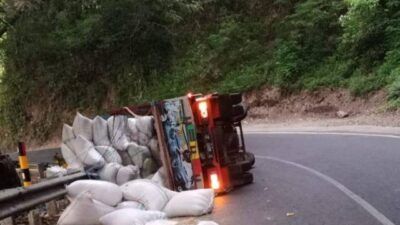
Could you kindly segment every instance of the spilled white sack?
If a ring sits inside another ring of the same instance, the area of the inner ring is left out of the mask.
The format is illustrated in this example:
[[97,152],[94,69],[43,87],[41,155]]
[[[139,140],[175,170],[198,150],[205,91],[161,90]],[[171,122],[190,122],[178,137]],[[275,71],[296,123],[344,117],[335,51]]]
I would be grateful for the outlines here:
[[147,137],[151,137],[153,136],[154,124],[154,118],[151,116],[142,116],[135,118],[137,119],[136,126],[138,130],[140,133],[144,133]]
[[121,167],[118,171],[116,178],[116,184],[121,185],[129,181],[136,179],[140,177],[140,172],[139,168],[133,165],[126,165],[128,166]]
[[123,151],[117,150],[117,151],[120,156],[122,160],[122,165],[127,166],[125,165],[130,165],[135,164],[132,161],[132,160],[128,152],[129,151]]
[[160,167],[156,173],[155,173],[151,179],[151,181],[152,181],[157,184],[161,186],[166,187],[167,174],[164,167]]
[[129,144],[129,140],[126,134],[127,130],[127,117],[125,116],[111,116],[107,121],[108,130],[109,134],[109,137],[112,144],[117,150],[122,150],[120,151],[126,150]]
[[184,191],[175,195],[166,205],[163,211],[167,214],[168,217],[195,216],[200,216],[211,212],[213,208],[214,204],[214,191],[211,189],[200,189],[196,190]]
[[83,193],[76,197],[72,202],[64,211],[60,217],[57,223],[59,225],[95,225],[99,224],[99,219],[103,216],[110,213],[110,212],[114,211],[114,208],[93,199],[89,193]]
[[129,136],[129,138],[133,141],[137,143],[139,139],[139,132],[137,128],[137,119],[135,118],[128,118],[127,124]]
[[157,211],[147,211],[129,208],[124,208],[126,209],[120,209],[110,213],[100,218],[100,220],[101,224],[106,225],[145,225],[147,222],[166,218],[165,213]]
[[161,211],[165,206],[169,200],[168,196],[161,186],[157,185],[150,181],[145,179],[138,179],[128,182],[121,186],[121,189],[123,193],[124,199],[131,201],[135,201],[140,203],[144,205],[147,210],[154,210]]
[[140,132],[138,134],[138,142],[136,142],[140,145],[146,146],[148,145],[150,140],[152,137],[153,136],[148,136],[147,134]]
[[75,138],[75,135],[72,127],[66,124],[64,124],[62,130],[62,141],[63,143],[67,143],[70,140]]
[[68,168],[72,168],[77,169],[83,168],[84,166],[81,162],[77,157],[75,154],[66,144],[62,143],[61,146],[61,152],[64,159],[68,165]]
[[150,152],[148,148],[144,146],[141,146],[135,143],[136,142],[132,142],[128,145],[127,150],[127,151],[131,159],[135,166],[139,167],[140,169],[143,168],[143,164],[144,162],[147,158],[151,158],[151,156]]
[[138,202],[132,201],[125,201],[123,202],[122,202],[117,205],[116,209],[131,208],[136,209],[145,210],[145,206],[142,204]]
[[96,151],[92,143],[79,134],[75,139],[69,141],[69,145],[70,149],[74,152],[76,156],[85,166],[89,166],[95,168],[100,168],[104,166],[105,162],[104,158]]
[[64,168],[57,165],[58,166],[52,166],[47,168],[45,172],[46,174],[46,178],[59,177],[61,177],[67,174],[68,170]]
[[104,159],[106,163],[115,163],[122,164],[122,160],[117,150],[110,146],[95,146],[95,148]]
[[97,146],[111,146],[111,143],[109,138],[108,133],[107,121],[102,118],[103,117],[97,116],[93,119],[93,143]]
[[107,181],[113,183],[117,183],[117,175],[120,168],[123,166],[117,163],[107,163],[105,166],[98,171],[99,176],[101,180]]
[[148,145],[147,145],[150,151],[152,156],[156,161],[159,166],[163,165],[162,164],[161,156],[159,148],[158,141],[156,137],[153,137],[148,143]]
[[150,175],[155,173],[157,171],[158,167],[158,166],[154,160],[152,159],[154,158],[148,157],[150,158],[146,158],[143,163],[143,169],[142,167],[141,173],[142,177],[146,177]]
[[115,206],[122,201],[123,194],[120,188],[115,184],[109,182],[96,180],[79,180],[72,183],[66,187],[67,192],[69,197],[73,199],[83,193],[89,193],[92,199],[94,199],[103,203],[110,206]]
[[73,125],[72,125],[74,133],[76,136],[80,135],[84,137],[86,139],[90,141],[94,140],[93,139],[93,135],[92,120],[82,115],[78,112],[77,113],[73,122]]
[[178,225],[178,222],[177,221],[167,220],[155,220],[153,221],[148,222],[144,225]]
[[219,224],[213,221],[201,221],[196,225],[217,225]]

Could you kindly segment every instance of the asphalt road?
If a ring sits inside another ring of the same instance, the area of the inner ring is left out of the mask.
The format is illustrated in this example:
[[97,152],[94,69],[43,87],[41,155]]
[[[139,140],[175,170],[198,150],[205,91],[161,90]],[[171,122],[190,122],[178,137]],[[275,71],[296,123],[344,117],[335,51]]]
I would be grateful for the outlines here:
[[247,149],[257,155],[254,171],[255,183],[240,188],[224,196],[217,197],[214,213],[208,217],[224,225],[286,225],[359,225],[400,224],[400,139],[371,136],[355,136],[331,134],[246,134]]
[[[294,134],[248,133],[245,138],[248,151],[253,152],[256,156],[256,163],[253,171],[255,183],[237,189],[226,195],[217,197],[214,212],[202,219],[211,219],[216,221],[221,225],[380,225],[400,224],[400,138],[392,138],[381,136],[361,136],[333,134]],[[55,153],[54,149],[45,151],[29,152],[30,160],[36,162],[51,162]]]
[[[27,155],[30,162],[35,163],[54,163],[55,161],[54,157],[55,157],[57,153],[60,156],[62,156],[61,151],[59,148],[56,148],[52,149],[46,149],[34,151],[27,151]],[[14,152],[9,154],[12,159],[14,160],[18,160],[18,153],[16,152]]]

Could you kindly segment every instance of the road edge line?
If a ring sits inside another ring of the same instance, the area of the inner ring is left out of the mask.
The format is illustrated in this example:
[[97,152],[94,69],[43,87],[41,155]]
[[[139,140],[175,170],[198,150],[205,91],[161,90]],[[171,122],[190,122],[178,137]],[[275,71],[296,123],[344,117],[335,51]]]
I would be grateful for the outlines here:
[[306,134],[311,135],[332,135],[351,136],[357,136],[376,137],[382,137],[387,138],[400,139],[400,135],[388,134],[365,133],[349,132],[325,132],[305,131],[246,131],[243,133],[248,134],[297,134],[302,135]]
[[345,194],[363,208],[372,216],[378,220],[381,224],[386,225],[396,225],[391,221],[384,215],[376,209],[370,204],[362,198],[353,192],[345,186],[339,182],[332,178],[318,171],[300,164],[290,161],[289,161],[274,157],[256,155],[255,158],[270,160],[290,165],[307,171],[313,174],[329,183],[333,185]]

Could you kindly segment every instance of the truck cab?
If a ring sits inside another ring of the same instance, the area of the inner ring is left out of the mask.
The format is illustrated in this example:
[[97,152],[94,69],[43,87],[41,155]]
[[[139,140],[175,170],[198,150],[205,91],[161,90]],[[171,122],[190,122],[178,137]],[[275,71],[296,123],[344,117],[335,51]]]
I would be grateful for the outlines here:
[[254,155],[246,151],[241,121],[247,116],[247,109],[243,103],[241,94],[221,94],[215,93],[206,95],[189,93],[185,96],[155,102],[137,106],[126,107],[113,111],[112,115],[125,115],[129,116],[142,115],[152,115],[154,119],[154,126],[158,141],[163,165],[166,169],[168,180],[168,188],[179,191],[201,188],[212,188],[218,193],[227,192],[238,186],[253,182],[253,175],[249,172],[255,163]]

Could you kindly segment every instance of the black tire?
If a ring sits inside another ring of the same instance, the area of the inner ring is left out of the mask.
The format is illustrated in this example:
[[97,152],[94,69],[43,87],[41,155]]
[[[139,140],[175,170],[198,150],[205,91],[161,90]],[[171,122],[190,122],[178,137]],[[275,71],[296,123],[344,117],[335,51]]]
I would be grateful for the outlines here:
[[247,152],[245,154],[245,159],[243,163],[242,164],[242,170],[244,171],[248,171],[252,168],[255,163],[255,157],[253,153]]
[[237,187],[253,183],[254,177],[253,179],[253,174],[246,172],[245,173],[238,175],[234,176],[232,182],[235,187]]
[[0,154],[0,172],[1,170],[0,177],[0,190],[5,189],[17,187],[21,186],[20,178],[19,177],[15,169],[15,165],[13,161],[11,160],[9,156]]

